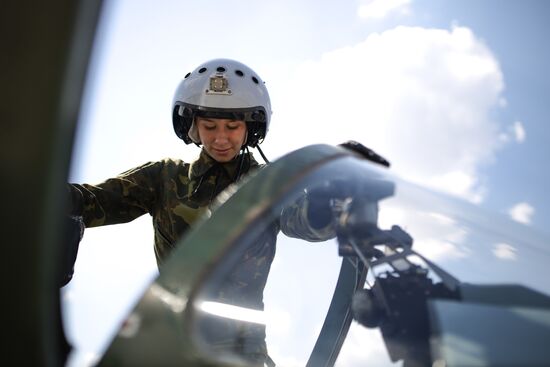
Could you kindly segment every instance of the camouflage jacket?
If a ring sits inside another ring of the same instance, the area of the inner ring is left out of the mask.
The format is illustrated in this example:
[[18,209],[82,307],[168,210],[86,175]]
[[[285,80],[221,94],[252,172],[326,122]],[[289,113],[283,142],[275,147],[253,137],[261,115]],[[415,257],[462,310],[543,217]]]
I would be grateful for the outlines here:
[[[86,228],[129,222],[146,213],[152,215],[154,231],[155,253],[159,267],[174,247],[176,242],[209,207],[215,197],[230,184],[234,182],[240,160],[237,158],[229,162],[221,164],[212,159],[203,150],[197,160],[192,163],[186,163],[180,160],[168,159],[148,163],[122,173],[97,185],[81,184],[69,184],[73,215],[82,215]],[[244,156],[243,174],[260,167],[251,154]]]
[[[206,154],[204,149],[197,160],[191,163],[170,159],[147,163],[96,185],[82,184],[69,184],[72,207],[72,215],[82,216],[86,227],[94,227],[129,222],[146,213],[152,216],[154,231],[154,250],[159,268],[173,249],[177,241],[204,212],[209,210],[214,198],[229,185],[234,182],[241,163],[239,157],[227,163],[218,163]],[[287,235],[311,241],[317,241],[327,239],[333,235],[331,230],[314,230],[307,225],[307,201],[305,196],[283,210],[279,219],[273,222],[251,247],[246,250],[236,267],[216,293],[216,298],[220,301],[236,305],[258,309],[263,309],[263,291],[275,253],[276,239],[280,228]],[[255,170],[261,167],[248,152],[243,158],[242,174]],[[256,349],[265,350],[265,343],[260,335],[265,335],[262,329],[252,333],[251,340],[260,340],[261,345]]]
[[[149,162],[96,185],[84,184],[69,184],[71,214],[83,217],[86,228],[129,222],[146,213],[152,215],[154,231],[155,253],[159,267],[174,247],[175,243],[204,212],[208,210],[215,197],[235,180],[240,160],[236,158],[229,162],[221,164],[212,159],[203,150],[197,160],[192,163],[186,163],[180,160],[168,159],[155,162]],[[286,235],[311,241],[323,240],[333,235],[331,230],[316,231],[309,227],[306,219],[307,201],[305,196],[282,212],[283,231]],[[261,167],[249,152],[244,158],[243,174]]]

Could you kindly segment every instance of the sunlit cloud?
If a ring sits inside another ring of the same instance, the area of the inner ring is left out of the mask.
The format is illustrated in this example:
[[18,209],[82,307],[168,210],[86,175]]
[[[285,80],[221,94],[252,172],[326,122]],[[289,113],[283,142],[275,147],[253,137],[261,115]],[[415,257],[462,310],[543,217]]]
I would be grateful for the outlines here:
[[466,244],[466,239],[469,233],[453,218],[440,212],[428,211],[423,211],[415,207],[408,208],[401,203],[396,206],[392,205],[382,205],[380,213],[384,224],[383,228],[388,228],[395,224],[400,226],[413,237],[413,244],[412,249],[432,261],[451,260],[461,259],[470,255],[471,251]]
[[495,245],[493,249],[493,253],[498,259],[507,260],[516,260],[517,256],[517,252],[516,248],[508,244],[504,243],[500,243]]
[[427,258],[432,261],[439,261],[449,259],[455,259],[464,258],[469,255],[455,243],[451,242],[442,241],[435,239],[427,239],[429,240],[419,241],[415,247],[416,252],[417,251]]
[[509,209],[508,213],[512,219],[518,222],[525,224],[530,224],[535,211],[534,207],[529,204],[525,202],[522,202],[515,205]]
[[411,0],[369,0],[359,7],[358,12],[359,17],[365,19],[372,19],[370,18],[380,19],[385,17],[391,13],[398,12],[406,14],[409,10],[408,6],[411,2]]
[[458,195],[465,193],[469,193],[468,198],[471,201],[475,203],[480,203],[483,198],[483,188],[477,187],[477,179],[473,174],[462,171],[454,171],[448,172],[442,175],[435,175],[431,178],[430,182],[434,187],[445,188],[447,192]]
[[281,308],[275,307],[270,307],[266,306],[266,318],[268,327],[271,334],[283,335],[287,335],[291,332],[292,324],[292,318],[288,311]]
[[382,203],[378,216],[378,226],[383,229],[391,229],[392,225],[403,223],[405,216],[405,211],[397,207],[391,206],[387,206]]
[[506,131],[503,131],[500,135],[500,139],[503,143],[507,143],[511,141],[518,143],[523,143],[526,138],[526,132],[522,122],[520,121],[516,121],[508,127]]
[[434,220],[436,221],[434,222],[443,225],[447,226],[451,228],[452,228],[457,224],[455,219],[452,218],[444,214],[436,212],[431,212],[426,214],[428,215],[428,216]]
[[514,134],[517,142],[522,143],[525,141],[526,135],[525,130],[522,123],[520,121],[516,121],[513,126]]
[[494,161],[496,151],[502,146],[499,126],[490,117],[490,110],[500,107],[504,85],[498,61],[484,43],[476,37],[469,28],[455,27],[449,30],[401,26],[384,32],[371,34],[363,42],[326,53],[320,59],[307,61],[282,75],[271,75],[269,79],[278,81],[272,86],[274,102],[279,112],[273,118],[270,141],[285,141],[284,145],[273,145],[268,149],[280,154],[309,144],[320,143],[337,144],[350,139],[358,140],[387,158],[392,164],[392,170],[411,180],[454,194],[475,202],[481,202],[486,193],[480,173],[483,166]]

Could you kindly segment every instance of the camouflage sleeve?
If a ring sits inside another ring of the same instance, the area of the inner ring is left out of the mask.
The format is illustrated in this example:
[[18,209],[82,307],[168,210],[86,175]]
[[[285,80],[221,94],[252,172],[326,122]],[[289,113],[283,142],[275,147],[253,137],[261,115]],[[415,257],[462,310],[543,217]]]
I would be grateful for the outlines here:
[[[314,221],[311,214],[311,203],[306,192],[295,201],[295,202],[283,209],[280,218],[280,222],[281,230],[286,236],[305,240],[311,242],[318,242],[325,241],[332,238],[336,235],[334,226],[331,220]],[[320,225],[315,225],[315,222],[324,223]]]
[[71,207],[71,214],[83,217],[86,227],[91,227],[128,222],[148,212],[151,213],[156,194],[156,189],[162,162],[150,162],[141,166],[123,173],[113,178],[96,185],[82,184],[68,184]]

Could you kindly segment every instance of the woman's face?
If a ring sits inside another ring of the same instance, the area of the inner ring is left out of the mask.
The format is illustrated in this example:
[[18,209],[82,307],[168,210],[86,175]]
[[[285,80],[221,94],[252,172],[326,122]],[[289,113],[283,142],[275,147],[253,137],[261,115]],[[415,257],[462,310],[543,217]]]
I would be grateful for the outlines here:
[[245,141],[247,129],[244,121],[238,120],[213,118],[197,117],[196,122],[199,137],[207,153],[214,159],[219,162],[227,162],[233,159],[239,152]]

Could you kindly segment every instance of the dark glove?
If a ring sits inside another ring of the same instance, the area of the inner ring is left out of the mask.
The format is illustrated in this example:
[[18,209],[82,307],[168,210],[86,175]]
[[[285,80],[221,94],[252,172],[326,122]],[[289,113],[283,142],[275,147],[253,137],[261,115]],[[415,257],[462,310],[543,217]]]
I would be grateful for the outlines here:
[[328,187],[322,186],[307,191],[308,205],[307,215],[310,226],[315,229],[320,229],[326,227],[332,221],[332,214],[330,202],[330,193]]
[[307,212],[309,224],[315,229],[320,229],[325,227],[331,223],[333,216],[333,209],[337,200],[342,200],[350,196],[354,192],[349,188],[353,186],[351,182],[339,179],[327,181],[320,185],[310,188],[306,188],[308,204],[308,210]]
[[67,216],[65,224],[63,256],[60,266],[59,287],[62,287],[69,283],[73,276],[74,272],[74,265],[76,261],[79,245],[84,233],[84,225],[82,217],[74,216]]

